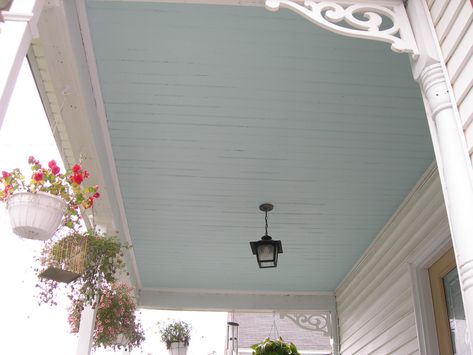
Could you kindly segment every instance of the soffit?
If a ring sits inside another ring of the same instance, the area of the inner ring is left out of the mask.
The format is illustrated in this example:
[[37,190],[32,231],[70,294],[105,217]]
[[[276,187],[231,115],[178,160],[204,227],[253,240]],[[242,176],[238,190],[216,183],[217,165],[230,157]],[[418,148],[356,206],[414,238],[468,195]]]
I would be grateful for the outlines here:
[[[144,288],[181,288],[280,291],[329,291],[335,288],[390,217],[434,158],[419,90],[410,73],[407,56],[393,54],[385,44],[342,37],[322,30],[287,10],[274,13],[255,7],[88,1],[87,10],[114,156],[141,281]],[[276,209],[270,213],[270,234],[284,243],[278,269],[259,270],[248,243],[263,235],[263,215],[256,209],[262,202],[272,202]]]

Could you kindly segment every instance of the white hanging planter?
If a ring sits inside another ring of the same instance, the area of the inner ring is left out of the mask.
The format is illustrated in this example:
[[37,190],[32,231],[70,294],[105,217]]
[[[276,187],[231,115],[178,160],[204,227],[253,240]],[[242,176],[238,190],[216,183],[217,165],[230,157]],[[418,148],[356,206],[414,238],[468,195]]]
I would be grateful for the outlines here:
[[185,345],[185,343],[179,342],[172,342],[169,350],[169,354],[172,355],[186,355],[187,353],[188,346]]
[[118,345],[124,347],[128,346],[129,342],[128,338],[123,334],[118,334],[116,340],[116,345]]
[[14,233],[24,238],[38,240],[46,240],[52,237],[55,233],[61,222],[67,207],[66,204],[62,198],[43,192],[29,193],[31,192],[16,192],[7,200],[7,208],[9,212],[10,222]]

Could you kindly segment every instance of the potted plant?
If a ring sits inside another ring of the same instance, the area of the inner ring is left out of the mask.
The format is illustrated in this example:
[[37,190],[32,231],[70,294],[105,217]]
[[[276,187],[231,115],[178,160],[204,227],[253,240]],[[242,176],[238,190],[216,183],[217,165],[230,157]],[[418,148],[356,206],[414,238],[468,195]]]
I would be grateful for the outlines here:
[[61,223],[68,227],[73,228],[80,223],[79,207],[86,209],[92,207],[94,200],[99,197],[98,186],[84,187],[82,182],[90,176],[80,165],[76,164],[62,174],[54,159],[50,161],[47,168],[42,166],[32,155],[28,160],[31,170],[31,177],[27,180],[18,168],[10,172],[3,171],[0,180],[0,201],[6,202],[12,228],[14,233],[24,238],[46,240],[52,237]]
[[293,343],[287,343],[283,341],[281,337],[276,340],[271,340],[267,338],[263,341],[250,347],[253,349],[253,355],[300,355],[296,347]]
[[125,268],[123,257],[123,249],[129,246],[124,245],[114,236],[102,235],[91,230],[81,233],[74,231],[62,239],[53,239],[45,243],[38,260],[40,265],[36,271],[40,271],[37,286],[40,290],[39,299],[41,303],[55,304],[55,295],[60,282],[69,282],[66,291],[71,300],[79,300],[91,305],[95,303],[102,289],[116,282],[120,272],[124,272]]
[[89,241],[88,234],[84,235],[74,231],[65,237],[51,243],[46,243],[40,258],[43,270],[39,273],[39,277],[45,279],[68,283],[73,281],[80,277],[87,266],[87,254]]
[[161,335],[161,340],[165,343],[170,355],[186,355],[188,346],[190,341],[191,326],[187,323],[183,321],[172,321],[171,323],[161,326],[159,330]]
[[[114,350],[124,348],[130,351],[135,347],[139,347],[144,340],[144,333],[141,324],[136,318],[136,304],[132,294],[133,290],[125,284],[121,283],[112,285],[103,289],[97,307],[96,319],[93,337],[93,345],[94,349],[98,347],[109,348]],[[68,320],[73,334],[79,332],[80,318],[85,302],[82,300],[74,300],[70,308]]]

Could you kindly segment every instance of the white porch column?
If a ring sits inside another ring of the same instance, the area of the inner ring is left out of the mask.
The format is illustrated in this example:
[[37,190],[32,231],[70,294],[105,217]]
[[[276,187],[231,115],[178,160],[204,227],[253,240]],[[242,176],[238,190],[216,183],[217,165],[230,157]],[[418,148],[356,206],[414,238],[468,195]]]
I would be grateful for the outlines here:
[[[420,52],[420,57],[412,63],[414,78],[420,83],[426,109],[444,194],[461,287],[466,318],[469,334],[473,334],[473,173],[460,120],[443,60],[428,10],[424,1],[409,1],[407,9]],[[473,343],[470,341],[470,347],[473,353]]]
[[97,309],[90,306],[84,308],[81,315],[80,325],[78,335],[78,344],[77,348],[76,355],[88,355],[90,354],[93,341],[93,334],[95,326],[95,322]]
[[36,37],[37,33],[36,25],[43,6],[44,0],[14,0],[9,11],[1,12],[5,22],[0,25],[0,46],[1,50],[0,61],[0,128],[1,128],[8,104],[19,72],[22,62],[26,55],[32,39]]

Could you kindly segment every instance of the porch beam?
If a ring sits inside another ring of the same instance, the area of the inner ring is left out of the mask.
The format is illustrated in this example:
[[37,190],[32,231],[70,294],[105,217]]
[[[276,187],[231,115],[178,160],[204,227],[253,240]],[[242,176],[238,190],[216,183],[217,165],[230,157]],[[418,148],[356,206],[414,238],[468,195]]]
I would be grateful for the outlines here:
[[[449,222],[453,246],[455,254],[463,300],[467,325],[469,334],[473,334],[473,191],[473,170],[469,157],[464,133],[449,78],[431,18],[426,3],[422,1],[410,1],[407,6],[407,11],[419,48],[419,58],[410,60],[414,78],[420,85],[426,110],[440,176]],[[470,348],[473,353],[473,342],[470,341]]]
[[270,293],[260,292],[235,292],[223,290],[176,289],[145,288],[140,291],[139,306],[145,308],[165,309],[174,310],[201,310],[224,311],[238,310],[259,311],[286,310],[286,311],[297,310],[328,310],[335,313],[335,297],[333,293],[329,292],[293,293],[288,292],[286,293],[274,292]]
[[37,26],[38,20],[44,4],[44,0],[15,0],[11,5],[8,11],[1,11],[0,17],[4,22],[0,23],[0,46],[1,50],[0,61],[0,128],[1,128],[7,109],[18,75],[21,65],[26,55],[32,40],[38,36]]

